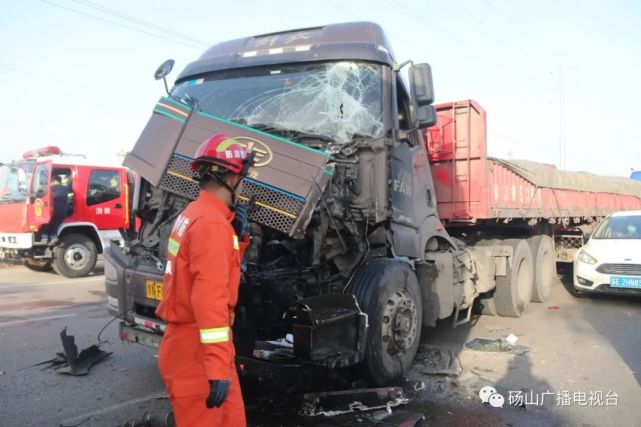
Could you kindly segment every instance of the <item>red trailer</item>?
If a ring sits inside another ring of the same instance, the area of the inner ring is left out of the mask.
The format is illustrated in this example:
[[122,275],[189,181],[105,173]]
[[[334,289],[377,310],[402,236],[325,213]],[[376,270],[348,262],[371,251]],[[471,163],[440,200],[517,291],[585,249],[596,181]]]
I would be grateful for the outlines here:
[[426,131],[427,146],[436,192],[439,214],[448,229],[462,233],[473,230],[493,237],[523,233],[527,235],[546,234],[554,237],[558,261],[572,262],[574,251],[583,244],[583,233],[604,216],[616,211],[641,209],[641,183],[627,178],[608,177],[582,172],[558,171],[555,166],[527,161],[505,160],[487,157],[487,131],[485,110],[473,99],[437,105],[438,123]]

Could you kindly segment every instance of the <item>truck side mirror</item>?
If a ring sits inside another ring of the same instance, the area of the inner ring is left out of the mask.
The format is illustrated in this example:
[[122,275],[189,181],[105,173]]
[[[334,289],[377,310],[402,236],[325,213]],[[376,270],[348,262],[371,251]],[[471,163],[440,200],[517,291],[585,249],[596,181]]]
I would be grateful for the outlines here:
[[176,62],[172,59],[167,59],[169,60],[164,61],[157,69],[154,74],[155,81],[156,80],[164,79],[167,75],[169,75],[172,70],[175,63]]
[[166,90],[167,94],[170,95],[170,91],[166,80],[166,76],[169,75],[172,70],[175,63],[174,59],[168,59],[159,66],[154,74],[154,79],[158,80],[162,79]]
[[418,107],[416,116],[417,120],[417,127],[420,129],[424,129],[433,126],[437,121],[437,116],[435,107],[431,105],[424,105]]
[[434,102],[434,93],[432,75],[430,64],[424,63],[412,65],[409,71],[409,76],[412,100],[418,108],[419,107],[429,105]]

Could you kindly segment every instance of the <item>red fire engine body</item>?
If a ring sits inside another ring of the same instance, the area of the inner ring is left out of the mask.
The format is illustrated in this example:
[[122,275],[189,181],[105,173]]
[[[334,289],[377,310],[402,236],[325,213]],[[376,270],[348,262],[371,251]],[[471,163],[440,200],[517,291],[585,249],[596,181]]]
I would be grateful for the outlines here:
[[[38,150],[26,152],[21,161],[0,165],[0,262],[23,262],[29,268],[39,271],[47,271],[53,268],[60,274],[69,277],[86,276],[94,267],[98,256],[109,244],[120,244],[122,239],[119,229],[128,229],[130,225],[130,200],[134,176],[126,168],[91,164],[77,156],[62,155],[58,147],[45,147]],[[54,177],[59,177],[68,190],[66,217],[57,230],[58,240],[46,242],[42,239],[52,218],[54,206],[51,185]]]

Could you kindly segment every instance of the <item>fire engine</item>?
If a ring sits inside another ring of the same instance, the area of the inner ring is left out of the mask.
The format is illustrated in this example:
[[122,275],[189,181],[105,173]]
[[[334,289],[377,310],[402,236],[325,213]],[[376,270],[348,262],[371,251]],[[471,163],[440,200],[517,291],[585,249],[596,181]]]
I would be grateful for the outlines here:
[[[22,160],[0,165],[0,261],[15,263],[22,262],[27,268],[37,271],[49,271],[53,269],[59,274],[68,277],[79,277],[88,275],[94,268],[99,254],[109,245],[122,243],[121,230],[130,228],[132,186],[135,178],[132,172],[122,167],[104,166],[89,163],[81,156],[63,154],[59,147],[49,146],[24,153]],[[45,238],[46,230],[53,217],[53,203],[51,183],[56,176],[68,190],[66,217],[57,231],[58,238],[52,241]]]

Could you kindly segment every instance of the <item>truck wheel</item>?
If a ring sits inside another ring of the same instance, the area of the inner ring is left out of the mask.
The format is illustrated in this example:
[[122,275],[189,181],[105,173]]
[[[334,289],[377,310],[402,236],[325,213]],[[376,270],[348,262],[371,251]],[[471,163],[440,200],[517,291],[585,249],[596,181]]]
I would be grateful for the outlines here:
[[506,245],[511,245],[514,249],[511,266],[508,265],[506,276],[496,276],[496,289],[494,295],[494,300],[498,314],[502,316],[515,317],[520,317],[527,307],[531,299],[532,293],[534,275],[533,274],[533,263],[532,256],[529,245],[525,239],[509,239],[502,242]]
[[407,373],[413,362],[420,343],[422,324],[422,303],[419,285],[415,274],[407,263],[389,259],[371,259],[359,269],[346,291],[355,295],[361,309],[368,314],[368,336],[363,365],[365,377],[373,384],[381,386],[398,381]]
[[85,235],[72,233],[61,237],[61,244],[54,248],[54,260],[53,267],[56,272],[66,277],[72,278],[85,276],[92,271],[96,264],[97,258],[97,250],[95,245],[91,239]]
[[25,259],[24,265],[27,269],[38,272],[48,272],[52,270],[52,261],[46,260]]
[[543,302],[547,300],[551,292],[552,287],[556,279],[556,259],[554,245],[552,238],[546,235],[538,235],[531,237],[528,241],[533,256],[534,264],[534,284],[532,294],[531,301],[536,302]]

